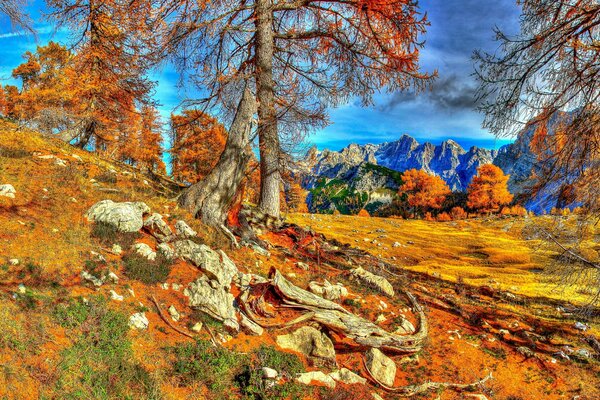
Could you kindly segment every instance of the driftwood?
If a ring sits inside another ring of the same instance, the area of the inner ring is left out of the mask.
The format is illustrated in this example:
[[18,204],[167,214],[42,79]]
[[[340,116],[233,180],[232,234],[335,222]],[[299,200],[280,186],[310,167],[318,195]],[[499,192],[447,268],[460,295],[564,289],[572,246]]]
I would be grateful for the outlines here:
[[419,351],[428,334],[428,326],[425,313],[412,294],[404,292],[419,317],[419,329],[413,335],[402,335],[389,332],[370,321],[351,313],[335,302],[327,300],[305,290],[301,289],[288,281],[275,269],[272,273],[272,286],[281,298],[284,306],[305,310],[314,314],[310,319],[343,336],[351,339],[358,344],[367,347],[374,347],[396,352],[407,353],[413,353]]

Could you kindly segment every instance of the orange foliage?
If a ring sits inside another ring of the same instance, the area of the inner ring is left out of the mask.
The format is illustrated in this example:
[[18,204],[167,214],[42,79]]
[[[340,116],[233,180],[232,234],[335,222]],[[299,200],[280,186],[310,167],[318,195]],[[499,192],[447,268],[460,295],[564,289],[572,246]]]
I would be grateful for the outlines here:
[[172,146],[171,151],[174,178],[183,182],[194,183],[205,177],[214,167],[218,161],[221,154],[224,149],[227,138],[227,133],[224,127],[213,117],[199,110],[185,110],[182,115],[171,115],[171,130]]
[[467,190],[468,194],[467,206],[481,212],[497,212],[501,206],[508,204],[512,201],[513,195],[508,191],[507,184],[509,176],[505,175],[499,167],[489,164],[480,166],[478,170],[478,175],[474,177]]
[[162,124],[160,120],[160,116],[157,109],[151,106],[143,106],[140,113],[120,139],[119,148],[120,158],[125,162],[143,169],[161,173],[165,173],[165,165],[162,159]]
[[451,208],[450,215],[453,220],[458,220],[465,219],[469,216],[468,215],[462,207],[456,206],[456,207]]
[[370,217],[370,215],[368,211],[364,209],[362,209],[358,212],[357,216],[362,217]]
[[436,217],[437,221],[442,222],[452,221],[452,218],[448,213],[444,212],[442,213],[441,213]]
[[411,169],[404,172],[402,179],[404,183],[399,190],[400,193],[406,193],[408,196],[408,201],[409,205],[416,209],[420,209],[423,211],[433,209],[439,209],[444,201],[447,195],[452,193],[447,185],[440,177],[429,174],[422,170]]
[[301,213],[308,213],[308,208],[306,202],[306,198],[308,191],[304,190],[299,183],[293,182],[290,186],[288,193],[288,204],[290,211]]

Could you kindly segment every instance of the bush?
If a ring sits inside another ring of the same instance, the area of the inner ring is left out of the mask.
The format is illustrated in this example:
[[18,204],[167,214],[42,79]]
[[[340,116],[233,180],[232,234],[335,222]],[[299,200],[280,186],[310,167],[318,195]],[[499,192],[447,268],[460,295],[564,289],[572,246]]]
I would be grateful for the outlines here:
[[515,216],[521,216],[523,217],[527,215],[527,210],[523,207],[519,205],[516,205],[511,208],[511,214]]
[[129,278],[138,280],[144,283],[149,284],[164,282],[170,273],[172,266],[172,262],[160,253],[158,253],[154,261],[148,259],[136,253],[132,253],[123,257],[125,273]]
[[444,212],[437,216],[437,221],[442,222],[452,221],[452,220],[451,216],[448,213]]
[[461,207],[456,206],[451,209],[450,214],[453,220],[459,220],[466,219],[468,216],[465,210]]
[[116,399],[135,398],[156,399],[160,397],[158,386],[147,371],[141,365],[132,362],[133,354],[130,341],[127,334],[129,330],[127,317],[123,314],[107,308],[107,301],[103,297],[91,298],[87,304],[79,300],[71,300],[66,304],[58,305],[53,313],[57,322],[68,329],[67,333],[75,340],[72,346],[63,350],[59,364],[59,375],[56,382],[56,398],[83,399],[91,398],[106,399]]
[[95,177],[96,181],[104,183],[115,184],[117,183],[117,175],[112,172],[108,171],[96,176]]
[[124,248],[128,248],[132,246],[135,241],[141,236],[139,232],[121,232],[113,225],[102,222],[95,222],[92,227],[91,236],[97,239],[104,247],[112,247],[112,245],[116,243],[120,245]]
[[426,221],[435,221],[434,217],[432,216],[431,212],[426,212],[424,215],[423,219]]
[[358,212],[357,216],[362,217],[370,217],[370,215],[368,211],[364,209],[362,209]]

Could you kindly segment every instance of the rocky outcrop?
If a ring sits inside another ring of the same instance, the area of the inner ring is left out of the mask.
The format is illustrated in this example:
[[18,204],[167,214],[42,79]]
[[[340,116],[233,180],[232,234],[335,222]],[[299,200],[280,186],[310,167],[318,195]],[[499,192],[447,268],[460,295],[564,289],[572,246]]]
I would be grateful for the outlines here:
[[91,207],[85,215],[88,220],[92,221],[105,223],[113,226],[118,230],[122,232],[134,232],[138,231],[142,228],[144,223],[143,219],[143,215],[150,212],[150,208],[143,202],[127,202],[117,203],[110,200],[102,200]]
[[162,242],[166,242],[172,239],[173,233],[170,227],[164,220],[162,214],[154,213],[144,221],[144,226],[158,241]]
[[396,374],[396,366],[393,360],[392,360],[376,348],[371,348],[365,355],[365,364],[372,376],[378,381],[389,387],[393,388]]
[[388,280],[380,276],[367,271],[360,267],[358,267],[350,271],[352,275],[360,280],[365,284],[374,288],[390,297],[394,297],[394,290],[392,286]]
[[231,284],[233,277],[237,275],[238,271],[234,263],[228,257],[223,251],[216,252],[209,247],[203,244],[198,244],[190,240],[182,240],[174,243],[175,253],[176,256],[190,262],[204,272],[212,279],[216,280],[221,286],[228,288]]
[[239,324],[236,315],[236,310],[234,306],[235,297],[215,280],[210,280],[206,275],[202,275],[194,282],[190,283],[188,287],[184,290],[184,294],[189,298],[189,303],[190,307],[197,309],[222,322],[228,328],[237,331],[239,330]]

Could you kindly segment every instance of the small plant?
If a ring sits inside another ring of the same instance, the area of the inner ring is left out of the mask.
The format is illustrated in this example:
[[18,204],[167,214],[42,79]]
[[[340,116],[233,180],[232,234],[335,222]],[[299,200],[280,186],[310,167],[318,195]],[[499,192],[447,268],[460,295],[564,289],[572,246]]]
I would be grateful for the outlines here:
[[136,253],[132,253],[125,256],[123,260],[126,274],[129,278],[138,280],[144,283],[149,284],[164,282],[170,273],[172,265],[170,260],[165,257],[161,254],[158,253],[155,260],[150,260]]
[[80,326],[88,317],[90,313],[90,306],[84,303],[81,298],[70,298],[67,303],[60,303],[54,308],[53,315],[54,318],[58,324],[65,328],[74,328]]
[[342,304],[350,307],[357,308],[361,308],[362,306],[361,302],[354,299],[347,298],[343,300]]
[[99,175],[95,176],[96,181],[104,183],[112,184],[116,184],[117,182],[117,176],[114,172],[106,171],[108,172],[104,172]]
[[131,247],[136,240],[141,236],[138,232],[121,232],[113,225],[102,222],[95,222],[92,228],[91,236],[97,239],[104,247],[110,247],[114,244],[118,244],[125,248]]

